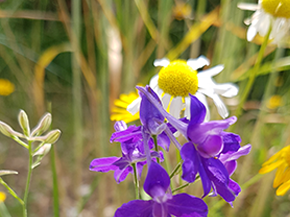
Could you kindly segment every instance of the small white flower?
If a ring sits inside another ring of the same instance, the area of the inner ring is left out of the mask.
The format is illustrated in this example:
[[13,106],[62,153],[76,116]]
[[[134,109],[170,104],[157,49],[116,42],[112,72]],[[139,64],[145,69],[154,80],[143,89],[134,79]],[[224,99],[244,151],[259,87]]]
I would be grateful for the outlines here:
[[272,24],[272,29],[270,35],[270,39],[274,41],[271,43],[280,44],[282,39],[289,33],[290,27],[290,0],[259,0],[258,4],[254,4],[242,3],[238,4],[238,7],[243,10],[255,11],[251,18],[246,19],[245,22],[246,25],[250,25],[247,32],[247,40],[252,41],[254,37],[258,34],[264,37],[267,33]]
[[[158,94],[162,101],[164,108],[169,109],[169,113],[178,119],[182,110],[184,110],[184,116],[190,119],[190,99],[189,94],[195,95],[205,106],[208,111],[208,106],[205,96],[212,98],[217,108],[220,115],[225,119],[229,114],[227,108],[220,98],[219,95],[226,97],[232,97],[237,95],[238,91],[238,87],[235,85],[230,83],[218,84],[213,81],[212,77],[220,73],[224,69],[223,65],[218,65],[212,68],[197,73],[197,69],[204,67],[205,65],[209,65],[209,60],[203,56],[196,59],[190,59],[186,61],[182,60],[178,60],[171,62],[165,58],[159,60],[155,60],[154,66],[163,66],[159,73],[151,78],[149,86]],[[141,99],[140,96],[128,106],[127,109],[130,113],[134,114],[139,111]],[[209,112],[207,113],[206,120],[209,120]]]

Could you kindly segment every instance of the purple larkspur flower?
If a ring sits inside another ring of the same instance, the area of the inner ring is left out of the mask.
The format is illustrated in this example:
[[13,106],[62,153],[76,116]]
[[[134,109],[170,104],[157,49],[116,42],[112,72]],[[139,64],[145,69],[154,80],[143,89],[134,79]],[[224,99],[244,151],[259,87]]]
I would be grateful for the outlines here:
[[241,190],[237,183],[230,179],[230,175],[234,170],[236,166],[236,159],[240,156],[249,153],[250,149],[250,145],[240,148],[241,139],[237,134],[229,133],[223,131],[236,121],[236,117],[231,117],[225,120],[204,122],[206,111],[205,106],[194,96],[190,95],[191,101],[190,109],[191,117],[188,123],[177,119],[172,116],[165,111],[145,88],[137,87],[137,89],[145,95],[148,99],[170,123],[175,128],[183,134],[187,138],[189,142],[183,145],[180,151],[183,162],[182,167],[183,171],[182,178],[188,182],[194,182],[197,174],[199,173],[202,183],[204,191],[204,196],[208,195],[212,188],[214,193],[218,194],[230,203],[235,200],[235,198]]
[[[119,131],[117,131],[112,134],[110,141],[113,142],[120,142],[122,146],[127,144],[123,142],[126,142],[139,143],[140,147],[139,148],[143,150],[143,139],[142,131],[145,128],[142,126],[136,126],[132,125],[128,127],[126,126],[125,122],[121,121],[119,121],[115,123],[115,129],[122,129]],[[161,133],[157,135],[157,144],[165,150],[168,151],[169,149],[170,144],[170,140],[168,136],[167,136],[165,132],[159,132]],[[149,146],[151,150],[154,146],[154,142],[152,137],[151,139],[151,134],[147,133],[150,137],[149,142]],[[122,147],[123,150],[125,147]],[[121,126],[123,127],[119,127],[119,125]]]
[[[142,137],[139,132],[141,128],[134,126],[130,126],[128,129],[124,122],[118,122],[114,125],[116,130],[123,130],[115,132],[115,134],[119,135],[116,140],[120,141],[121,143],[122,157],[114,157],[116,156],[101,158],[97,158],[92,161],[90,165],[90,170],[98,172],[107,172],[112,170],[115,171],[114,176],[117,183],[124,181],[128,174],[134,172],[132,164],[136,164],[137,175],[140,180],[143,167],[146,163],[146,156],[144,152]],[[150,157],[155,158],[159,158],[163,161],[163,156],[162,152],[150,151]],[[153,148],[153,141],[150,143]],[[127,134],[122,133],[127,130]],[[127,137],[124,136],[127,135]]]
[[169,186],[170,186],[170,178],[166,171],[158,164],[154,162],[151,162],[146,179],[144,183],[144,191],[153,198],[147,201],[141,200],[134,200],[122,205],[115,213],[114,217],[169,217],[173,216],[178,217],[203,217],[207,216],[208,210],[207,205],[199,198],[194,197],[185,193],[178,194],[174,195],[171,194]]

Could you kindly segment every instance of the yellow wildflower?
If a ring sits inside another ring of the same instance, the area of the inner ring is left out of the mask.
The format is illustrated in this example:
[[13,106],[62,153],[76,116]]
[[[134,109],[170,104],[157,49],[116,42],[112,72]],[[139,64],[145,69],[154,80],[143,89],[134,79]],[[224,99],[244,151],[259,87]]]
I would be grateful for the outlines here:
[[0,191],[0,203],[5,201],[6,197],[6,194],[5,193]]
[[174,8],[173,9],[173,16],[178,20],[182,20],[186,18],[189,18],[191,14],[192,10],[190,5],[183,2],[178,2]]
[[6,96],[10,95],[13,91],[14,92],[15,87],[14,84],[9,81],[10,80],[4,79],[0,79],[0,95]]
[[275,109],[281,106],[282,105],[283,105],[282,97],[278,95],[273,95],[269,100],[267,103],[267,107],[270,109]]
[[122,120],[126,123],[132,122],[139,119],[139,112],[133,115],[129,112],[127,110],[128,105],[129,105],[135,100],[139,97],[138,96],[136,92],[132,92],[128,94],[121,94],[119,99],[116,99],[114,102],[114,106],[111,111],[112,113],[110,117],[111,120],[114,121],[118,121]]
[[269,172],[277,168],[277,169],[273,185],[274,188],[278,187],[276,193],[279,197],[280,196],[284,195],[290,188],[290,145],[281,150],[275,154],[267,161],[263,164],[261,169],[259,171],[260,174],[264,174]]

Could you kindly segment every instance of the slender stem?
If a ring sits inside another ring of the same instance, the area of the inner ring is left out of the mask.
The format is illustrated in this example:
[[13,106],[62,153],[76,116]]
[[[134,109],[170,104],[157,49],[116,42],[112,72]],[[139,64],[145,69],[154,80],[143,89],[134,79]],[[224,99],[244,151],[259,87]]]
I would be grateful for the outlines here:
[[172,190],[172,194],[173,193],[186,187],[190,185],[192,183],[187,183],[183,185],[180,185],[182,186],[175,188],[177,189]]
[[181,162],[179,162],[174,169],[170,175],[170,179],[174,176],[181,166]]
[[136,195],[136,199],[141,199],[140,189],[138,177],[137,170],[137,166],[135,162],[134,164],[132,164],[134,171],[134,179],[135,189]]
[[22,146],[27,149],[29,148],[28,145],[21,140],[17,137],[14,137],[13,135],[12,139],[16,141],[16,142]]
[[33,162],[32,155],[32,141],[28,141],[29,158],[29,163],[27,179],[25,190],[24,199],[23,198],[24,203],[23,210],[23,216],[26,217],[27,217],[27,202],[29,190],[30,183],[31,179],[32,171],[32,166]]
[[58,186],[57,173],[56,169],[55,156],[55,152],[54,143],[51,148],[50,154],[51,162],[51,167],[53,183],[53,209],[54,217],[59,217],[59,203]]
[[[158,147],[157,140],[157,136],[155,135],[151,136],[153,137],[155,148],[155,150],[158,154]],[[160,162],[160,160],[158,157],[156,158],[157,160],[158,165]]]
[[261,47],[254,67],[252,72],[249,77],[249,79],[242,96],[236,112],[236,116],[238,117],[241,115],[242,109],[243,106],[246,100],[247,99],[254,82],[257,75],[263,58],[268,42],[269,38],[272,28],[270,27]]
[[33,155],[45,144],[45,143],[46,142],[42,142],[35,150],[34,148]]
[[8,191],[13,197],[19,201],[21,205],[24,205],[24,203],[22,199],[13,191],[14,190],[10,188],[6,182],[3,182],[5,181],[1,178],[0,177],[0,182]]

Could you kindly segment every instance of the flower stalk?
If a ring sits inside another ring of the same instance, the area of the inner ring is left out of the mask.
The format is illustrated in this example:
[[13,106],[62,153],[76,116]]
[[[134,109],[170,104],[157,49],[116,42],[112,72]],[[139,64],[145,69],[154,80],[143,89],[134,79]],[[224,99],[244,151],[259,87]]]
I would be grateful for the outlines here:
[[259,51],[258,56],[256,62],[254,66],[253,72],[250,74],[248,82],[243,93],[241,97],[240,102],[237,109],[236,114],[237,117],[240,117],[242,110],[242,108],[246,100],[247,99],[254,82],[260,68],[263,57],[268,43],[272,28],[270,24],[270,27],[266,35]]
[[136,199],[141,199],[140,187],[139,184],[137,170],[137,166],[135,162],[133,165],[132,163],[132,165],[134,172],[134,179],[135,189],[136,195]]
[[30,141],[28,141],[29,160],[28,171],[27,180],[26,184],[24,197],[23,202],[24,202],[23,211],[23,217],[27,217],[27,201],[28,197],[29,189],[32,173],[33,156],[32,146],[32,142]]

